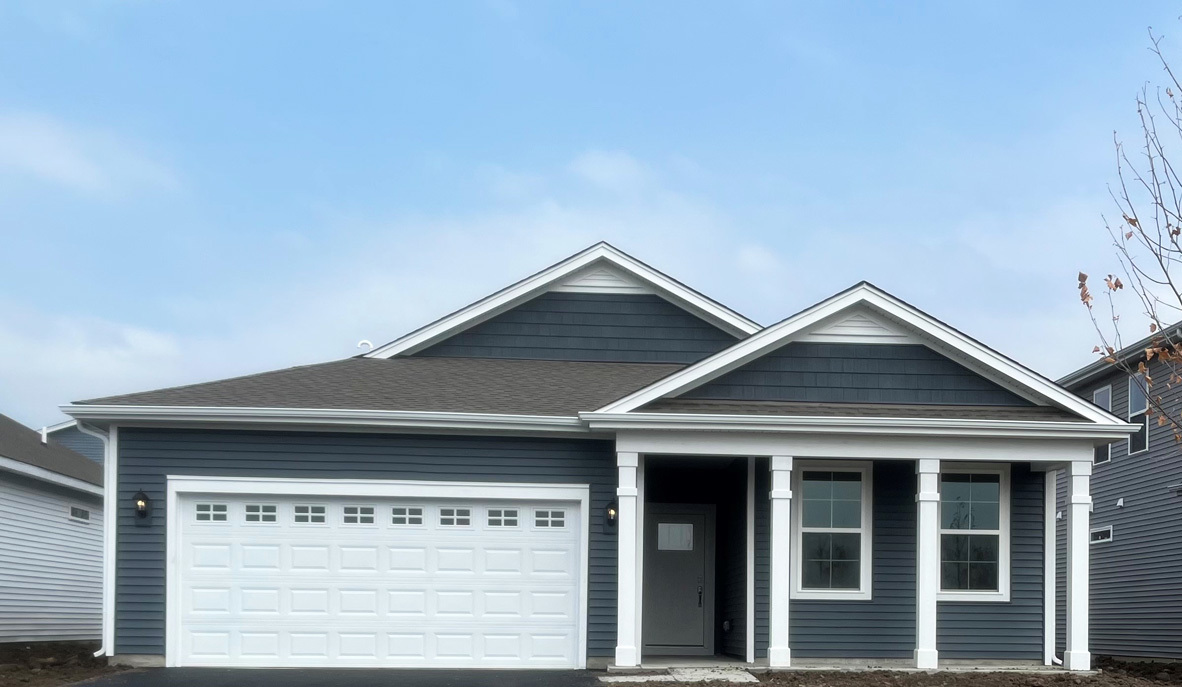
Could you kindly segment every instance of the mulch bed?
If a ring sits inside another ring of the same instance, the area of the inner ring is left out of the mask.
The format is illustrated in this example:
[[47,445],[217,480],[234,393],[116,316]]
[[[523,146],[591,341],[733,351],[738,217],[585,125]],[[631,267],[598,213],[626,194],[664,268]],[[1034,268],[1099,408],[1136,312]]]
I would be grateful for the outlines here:
[[0,687],[58,687],[100,676],[124,671],[127,668],[108,666],[105,658],[95,658],[92,653],[99,648],[96,643],[74,643],[47,642],[39,643],[0,644]]

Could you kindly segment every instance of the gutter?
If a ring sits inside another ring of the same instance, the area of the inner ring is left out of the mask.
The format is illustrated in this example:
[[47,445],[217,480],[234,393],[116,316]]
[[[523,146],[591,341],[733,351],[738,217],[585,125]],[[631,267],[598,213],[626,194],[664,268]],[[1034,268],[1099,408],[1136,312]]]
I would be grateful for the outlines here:
[[117,458],[112,440],[112,434],[118,430],[113,429],[108,433],[89,426],[81,421],[77,421],[77,428],[85,434],[95,437],[103,443],[104,451],[103,476],[103,549],[102,640],[100,649],[92,654],[96,657],[113,655],[114,643],[114,599],[115,577],[115,550],[117,518],[115,501],[117,486]]

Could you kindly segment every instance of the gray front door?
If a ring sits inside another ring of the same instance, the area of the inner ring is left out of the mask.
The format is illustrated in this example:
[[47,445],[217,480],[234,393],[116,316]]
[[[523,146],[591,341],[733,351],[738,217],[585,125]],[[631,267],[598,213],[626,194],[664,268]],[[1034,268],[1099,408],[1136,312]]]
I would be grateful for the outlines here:
[[642,631],[643,654],[651,656],[668,655],[714,655],[714,506],[699,504],[649,504],[645,517],[644,572]]

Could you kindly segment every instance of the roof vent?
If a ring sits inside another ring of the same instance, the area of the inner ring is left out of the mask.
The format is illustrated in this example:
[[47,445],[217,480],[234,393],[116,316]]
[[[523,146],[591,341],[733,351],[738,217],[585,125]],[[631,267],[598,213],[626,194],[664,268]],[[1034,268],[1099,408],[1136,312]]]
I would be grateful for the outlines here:
[[40,431],[41,443],[46,445],[48,441],[48,430],[47,426],[43,426]]

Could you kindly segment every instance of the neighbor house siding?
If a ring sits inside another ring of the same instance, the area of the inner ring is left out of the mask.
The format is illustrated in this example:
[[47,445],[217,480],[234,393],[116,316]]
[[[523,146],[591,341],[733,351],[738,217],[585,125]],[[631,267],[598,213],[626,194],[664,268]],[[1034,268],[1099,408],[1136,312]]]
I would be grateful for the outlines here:
[[[302,433],[124,429],[119,432],[118,519],[115,650],[119,654],[163,654],[165,625],[165,496],[167,475],[332,479],[343,478],[517,482],[590,485],[590,558],[588,566],[588,655],[594,657],[613,655],[616,638],[616,535],[605,531],[603,517],[597,517],[614,497],[617,482],[614,446],[606,441],[531,438],[368,434]],[[132,494],[141,489],[158,505],[148,525],[138,527],[132,509]]]
[[[1129,456],[1127,440],[1111,443],[1111,461],[1094,466],[1091,482],[1093,509],[1089,530],[1113,526],[1113,541],[1090,545],[1090,649],[1093,654],[1154,658],[1182,659],[1182,512],[1182,495],[1171,486],[1182,484],[1182,449],[1169,426],[1150,422],[1148,451]],[[1065,648],[1065,599],[1067,486],[1063,470],[1058,481],[1058,510],[1065,514],[1058,527],[1057,596],[1057,652]],[[1128,375],[1114,369],[1113,373],[1076,391],[1090,401],[1094,390],[1111,384],[1113,394],[1112,413],[1126,419],[1128,408]],[[1182,397],[1178,389],[1164,389],[1168,373],[1160,363],[1152,363],[1149,375],[1159,380],[1152,393],[1163,396],[1164,406],[1176,408]]]
[[1032,403],[922,345],[878,345],[795,342],[765,355],[680,396],[687,399],[924,404],[1027,406]]
[[658,296],[649,294],[602,294],[557,292],[544,294],[414,354],[423,356],[504,358],[579,361],[689,363],[698,361],[735,343],[736,338]]
[[105,445],[99,438],[84,433],[75,426],[62,429],[52,433],[49,437],[50,441],[61,446],[74,451],[97,463],[102,464],[104,459]]
[[[0,599],[0,643],[22,641],[94,640],[100,637],[102,610],[102,524],[101,497],[59,487],[19,476],[0,475]],[[90,512],[90,521],[70,519],[71,506],[82,507]]]
[[911,658],[915,647],[915,571],[916,549],[915,468],[912,462],[875,461],[873,469],[872,599],[867,601],[792,600],[790,606],[790,646],[794,656],[802,658]]
[[1005,603],[981,602],[940,602],[938,612],[938,648],[941,659],[974,659],[1043,660],[1044,595],[1045,473],[1031,471],[1029,464],[1015,463],[1011,469],[1011,582],[1010,601]]

